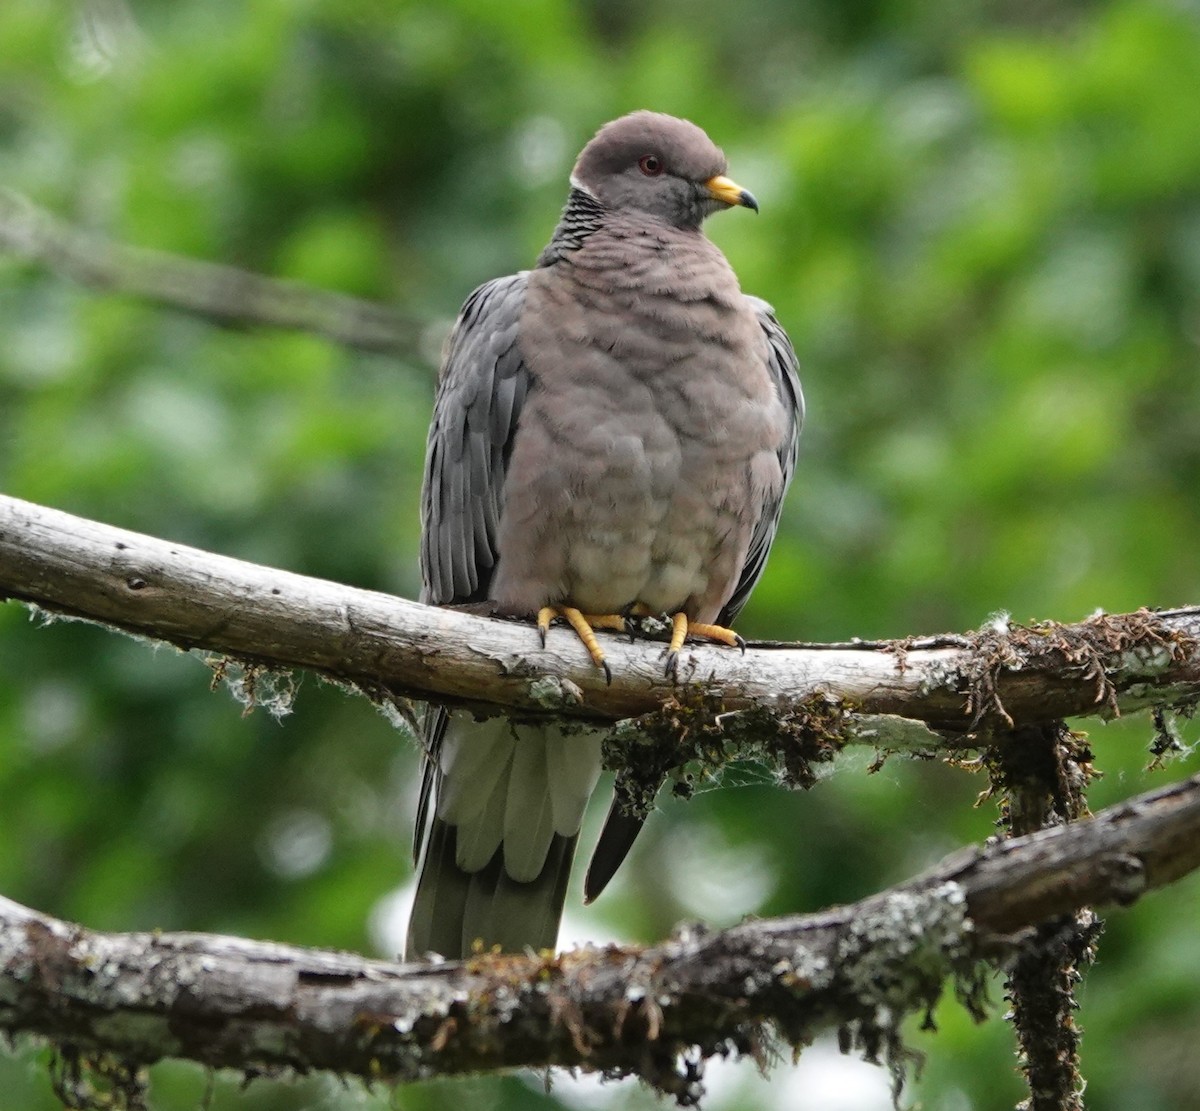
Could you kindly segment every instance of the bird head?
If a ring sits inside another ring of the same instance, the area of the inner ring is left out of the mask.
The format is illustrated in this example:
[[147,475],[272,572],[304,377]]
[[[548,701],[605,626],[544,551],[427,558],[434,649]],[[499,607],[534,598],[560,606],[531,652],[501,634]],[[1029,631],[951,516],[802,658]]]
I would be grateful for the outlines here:
[[725,156],[702,129],[689,121],[651,111],[637,111],[604,125],[581,152],[571,177],[571,183],[609,209],[638,211],[677,227],[697,228],[708,214],[737,205],[757,211],[759,206],[753,195],[725,176],[727,168]]

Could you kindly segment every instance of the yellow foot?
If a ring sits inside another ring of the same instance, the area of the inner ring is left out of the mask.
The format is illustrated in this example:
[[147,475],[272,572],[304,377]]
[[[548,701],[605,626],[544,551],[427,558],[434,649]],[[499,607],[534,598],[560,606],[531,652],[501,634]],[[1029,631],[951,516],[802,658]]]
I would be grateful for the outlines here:
[[703,623],[690,623],[686,614],[681,611],[672,616],[672,635],[668,648],[664,674],[674,677],[677,673],[678,656],[688,635],[718,642],[745,651],[745,641],[740,635],[730,629],[720,626]]
[[537,625],[543,648],[551,621],[560,616],[570,624],[588,651],[595,665],[603,669],[607,683],[611,685],[612,675],[603,650],[598,643],[594,630],[599,627],[622,632],[627,631],[624,616],[617,614],[586,615],[576,608],[565,606],[546,606],[539,610],[537,617]]

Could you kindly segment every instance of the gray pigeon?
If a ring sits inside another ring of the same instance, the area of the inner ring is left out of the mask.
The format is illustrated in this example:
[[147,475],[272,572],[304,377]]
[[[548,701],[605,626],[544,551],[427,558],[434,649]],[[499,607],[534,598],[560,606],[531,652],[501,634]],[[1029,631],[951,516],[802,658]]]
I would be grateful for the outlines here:
[[[743,294],[723,254],[700,230],[705,216],[731,206],[758,209],[754,197],[725,176],[727,159],[700,128],[685,120],[641,110],[605,125],[578,156],[561,220],[533,270],[487,282],[468,297],[448,341],[428,443],[422,510],[422,601],[433,604],[487,602],[498,612],[536,618],[544,642],[549,622],[560,616],[574,628],[597,665],[608,669],[594,627],[620,628],[633,616],[664,615],[672,621],[669,672],[686,635],[740,645],[730,626],[762,572],[794,465],[803,405],[794,350],[767,303]],[[426,762],[413,854],[422,867],[406,943],[410,959],[431,951],[460,959],[479,945],[510,951],[554,947],[582,815],[601,771],[599,734],[565,735],[554,726],[528,726],[433,708],[425,725]],[[613,806],[584,885],[588,901],[599,893],[628,851],[642,822]]]

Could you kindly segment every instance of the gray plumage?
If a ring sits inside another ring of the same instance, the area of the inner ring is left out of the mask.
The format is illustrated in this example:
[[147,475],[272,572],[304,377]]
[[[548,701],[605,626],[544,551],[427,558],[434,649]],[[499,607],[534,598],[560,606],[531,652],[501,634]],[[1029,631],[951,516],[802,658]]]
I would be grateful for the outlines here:
[[[561,222],[534,270],[488,282],[469,296],[448,342],[428,444],[422,508],[423,601],[436,604],[488,601],[500,612],[532,617],[544,606],[569,605],[589,614],[621,613],[633,605],[707,624],[731,625],[763,570],[794,463],[803,405],[793,348],[765,302],[743,295],[723,255],[699,230],[708,213],[737,204],[757,208],[753,198],[725,178],[725,157],[695,124],[640,111],[604,126],[578,158]],[[409,932],[408,953],[463,957],[476,939],[508,949],[553,947],[582,814],[600,772],[600,738],[432,710],[426,721],[427,762],[416,827],[421,873]],[[588,876],[587,897],[597,895],[630,847],[641,821],[613,812]]]

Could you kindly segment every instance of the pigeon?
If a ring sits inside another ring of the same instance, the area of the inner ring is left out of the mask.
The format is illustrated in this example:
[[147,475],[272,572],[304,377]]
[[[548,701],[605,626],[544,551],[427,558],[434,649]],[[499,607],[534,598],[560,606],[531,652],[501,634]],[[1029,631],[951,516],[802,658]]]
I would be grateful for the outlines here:
[[[662,615],[671,625],[666,667],[672,675],[686,637],[745,647],[731,626],[763,571],[794,467],[804,408],[794,348],[766,302],[744,294],[725,256],[701,231],[705,217],[733,207],[759,210],[755,197],[728,177],[725,155],[696,124],[660,113],[639,110],[603,126],[578,156],[558,226],[532,269],[485,283],[468,296],[447,342],[428,440],[422,500],[422,601],[432,604],[486,603],[492,612],[535,620],[542,639],[559,619],[574,629],[595,664],[611,676],[597,629],[631,629],[636,618]],[[432,952],[453,960],[493,947],[506,952],[554,949],[583,813],[601,772],[601,735],[430,708],[424,726],[425,765],[413,852],[420,872],[407,938],[410,960]],[[613,803],[584,884],[588,902],[600,893],[629,850],[644,820]]]

